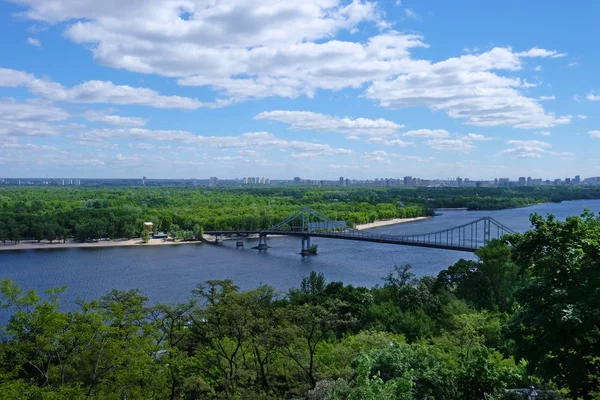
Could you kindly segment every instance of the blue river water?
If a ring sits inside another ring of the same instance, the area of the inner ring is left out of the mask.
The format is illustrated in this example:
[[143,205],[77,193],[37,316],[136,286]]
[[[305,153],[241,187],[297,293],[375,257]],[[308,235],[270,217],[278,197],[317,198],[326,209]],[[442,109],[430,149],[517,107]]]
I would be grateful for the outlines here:
[[[302,278],[314,270],[324,274],[328,281],[342,281],[346,284],[372,286],[382,283],[382,278],[396,265],[411,264],[416,276],[435,275],[461,258],[474,259],[474,254],[454,251],[329,239],[312,239],[319,247],[319,255],[302,258],[298,253],[300,249],[300,237],[278,237],[267,240],[272,249],[262,252],[250,249],[257,242],[250,239],[244,248],[235,248],[235,241],[219,246],[204,244],[189,244],[173,246],[147,246],[103,248],[84,248],[6,251],[0,251],[0,279],[11,279],[26,289],[42,290],[67,284],[68,290],[62,297],[66,307],[72,307],[78,298],[89,300],[100,297],[113,288],[124,290],[136,288],[144,292],[152,302],[173,303],[185,301],[196,285],[210,279],[231,279],[242,289],[253,288],[261,284],[269,284],[281,292],[300,284]],[[542,204],[526,208],[495,211],[443,211],[442,215],[422,221],[375,228],[373,232],[395,235],[422,233],[441,230],[472,221],[484,216],[490,216],[517,232],[530,228],[529,215],[535,212],[543,215],[552,214],[561,219],[582,213],[585,207],[596,213],[600,213],[600,199],[568,202]]]

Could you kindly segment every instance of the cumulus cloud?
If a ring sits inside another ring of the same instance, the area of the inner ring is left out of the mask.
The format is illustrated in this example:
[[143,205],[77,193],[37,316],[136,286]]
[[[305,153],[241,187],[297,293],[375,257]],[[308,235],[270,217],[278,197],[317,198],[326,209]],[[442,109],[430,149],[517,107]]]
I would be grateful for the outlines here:
[[367,161],[373,162],[390,163],[389,157],[392,155],[382,150],[376,150],[378,151],[368,152],[365,153],[359,157]]
[[61,128],[57,123],[65,120],[70,116],[67,112],[50,104],[41,101],[31,100],[20,102],[11,98],[0,98],[0,136],[59,136]]
[[367,139],[367,143],[372,144],[401,147],[407,147],[414,146],[414,142],[410,142],[399,139],[392,139],[377,137],[374,137]]
[[589,101],[600,101],[600,94],[596,94],[598,93],[591,91],[593,92],[589,92],[586,96],[586,99]]
[[518,78],[504,77],[492,71],[503,70],[515,71],[522,69],[524,57],[556,57],[559,53],[535,48],[527,52],[515,53],[509,48],[495,48],[488,52],[477,55],[469,54],[436,63],[422,62],[419,68],[414,71],[401,74],[395,78],[384,80],[375,80],[366,92],[366,97],[378,101],[382,106],[396,109],[417,106],[426,106],[434,110],[444,110],[452,118],[466,119],[468,124],[480,126],[502,126],[506,125],[526,129],[553,126],[570,123],[571,116],[558,117],[545,111],[538,101],[523,95],[520,90],[532,86],[527,82]]
[[137,128],[103,128],[91,130],[77,134],[77,140],[88,144],[97,143],[101,144],[111,140],[118,139],[139,140],[145,142],[179,142],[182,146],[181,150],[189,151],[206,150],[274,150],[292,153],[297,157],[312,157],[322,155],[352,155],[352,150],[341,148],[335,148],[327,144],[282,139],[267,132],[251,132],[236,136],[200,136],[187,131],[173,130],[156,130]]
[[468,153],[475,148],[471,141],[467,140],[459,139],[435,139],[425,142],[428,146],[435,150],[454,151],[464,153]]
[[557,98],[553,95],[551,96],[541,96],[538,98],[542,101],[543,101],[555,100]]
[[146,125],[147,121],[146,119],[135,117],[124,117],[116,115],[110,115],[105,113],[94,111],[89,111],[84,114],[84,117],[87,121],[110,125],[125,127],[140,127]]
[[34,79],[33,75],[20,71],[0,67],[0,87],[18,87],[24,85],[30,81]]
[[546,153],[550,153],[551,144],[542,141],[534,140],[510,140],[505,143],[514,147],[512,148],[503,150],[500,154],[507,154],[511,155],[516,158],[528,159],[537,159],[542,157]]
[[404,11],[407,18],[416,20],[420,20],[420,16],[411,9],[410,8],[406,8]]
[[587,115],[577,115],[578,118],[582,120],[584,120],[588,118]]
[[174,108],[194,110],[204,106],[211,106],[208,104],[204,104],[195,99],[178,96],[163,96],[151,89],[145,88],[138,88],[125,85],[117,85],[109,81],[88,81],[70,88],[66,88],[57,83],[43,80],[36,79],[27,84],[30,91],[45,98],[56,101],[94,104],[92,103],[147,106],[158,108]]
[[593,131],[588,131],[588,135],[593,138],[600,138],[600,130],[591,130]]
[[461,138],[463,139],[461,140],[478,141],[484,141],[491,140],[491,138],[489,138],[482,134],[481,134],[470,133]]
[[402,135],[408,137],[423,138],[442,138],[450,136],[450,134],[448,131],[441,129],[436,130],[426,129],[421,129],[417,130],[412,130],[407,132]]
[[37,39],[29,37],[27,40],[27,43],[33,46],[37,47],[41,47],[41,42]]
[[81,84],[68,88],[58,83],[42,79],[37,79],[34,75],[13,69],[0,68],[0,86],[9,87],[26,86],[30,92],[48,100],[65,102],[94,104],[95,103],[146,106],[158,108],[174,108],[194,110],[203,107],[216,107],[217,103],[203,103],[195,99],[178,96],[164,96],[151,89],[134,87],[123,85],[117,85],[109,81],[87,81]]
[[551,132],[547,131],[542,131],[538,133],[542,136],[551,136]]
[[547,113],[537,100],[524,96],[523,90],[533,85],[524,80],[500,75],[501,71],[518,71],[528,59],[563,57],[558,51],[536,48],[514,53],[511,48],[496,48],[482,54],[469,54],[436,63],[412,58],[410,52],[415,47],[428,47],[420,35],[402,33],[388,29],[360,41],[339,38],[344,33],[353,32],[365,23],[381,28],[389,25],[375,3],[367,0],[305,0],[299,6],[296,2],[265,0],[244,0],[219,2],[189,1],[157,1],[131,0],[125,3],[117,0],[12,0],[26,7],[24,15],[31,19],[48,23],[63,23],[66,27],[66,37],[91,49],[95,60],[102,65],[131,71],[176,78],[181,85],[210,87],[218,93],[217,99],[207,106],[222,106],[246,100],[273,96],[291,98],[302,96],[313,97],[318,89],[333,90],[367,87],[365,96],[388,108],[423,106],[445,111],[450,117],[464,119],[470,124],[482,126],[514,126],[520,128],[539,128],[569,123],[571,119]]
[[353,119],[345,117],[341,118],[314,112],[302,111],[290,111],[274,110],[276,111],[263,112],[255,116],[254,119],[259,120],[266,120],[282,122],[290,125],[290,128],[294,130],[304,130],[328,132],[338,132],[353,135],[367,135],[372,136],[389,135],[394,133],[404,126],[384,119],[373,119],[361,118]]

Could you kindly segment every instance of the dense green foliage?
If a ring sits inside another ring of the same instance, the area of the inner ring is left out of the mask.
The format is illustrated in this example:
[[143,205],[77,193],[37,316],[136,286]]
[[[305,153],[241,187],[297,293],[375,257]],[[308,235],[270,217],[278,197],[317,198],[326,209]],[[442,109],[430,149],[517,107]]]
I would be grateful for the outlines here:
[[351,225],[389,219],[432,215],[435,208],[450,207],[467,207],[471,209],[494,209],[525,206],[541,202],[593,198],[600,198],[600,188],[568,187],[476,188],[372,188],[368,187],[334,188],[289,187],[255,188],[142,188],[138,187],[111,189],[93,188],[8,187],[0,189],[0,241],[18,242],[23,239],[48,240],[65,240],[72,237],[82,241],[103,238],[132,238],[141,236],[144,222],[153,222],[155,231],[168,232],[180,240],[193,239],[201,229],[253,229],[267,228],[285,219],[303,207],[311,207],[334,220],[345,220]]
[[589,213],[562,222],[533,215],[533,230],[492,242],[477,252],[478,261],[460,261],[435,277],[414,278],[409,266],[397,267],[383,280],[383,285],[371,289],[329,282],[314,272],[283,297],[266,285],[243,293],[230,281],[209,281],[197,287],[188,303],[176,305],[149,305],[142,293],[114,291],[97,301],[81,302],[75,311],[62,312],[59,298],[64,288],[49,291],[43,296],[23,291],[8,280],[0,285],[0,307],[12,314],[0,340],[0,398],[21,399],[308,399],[312,400],[455,399],[516,399],[522,396],[504,389],[535,386],[547,390],[540,398],[598,399],[600,384],[600,223]]

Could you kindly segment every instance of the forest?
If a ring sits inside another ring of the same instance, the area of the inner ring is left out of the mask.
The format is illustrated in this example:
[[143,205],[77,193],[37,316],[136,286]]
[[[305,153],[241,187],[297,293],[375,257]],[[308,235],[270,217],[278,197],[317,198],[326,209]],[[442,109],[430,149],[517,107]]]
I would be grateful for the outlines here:
[[346,221],[350,226],[381,220],[433,215],[436,208],[496,209],[521,207],[544,202],[558,202],[568,200],[600,198],[600,187],[558,187],[468,188],[338,187],[309,187],[303,186],[216,188],[191,187],[187,188],[147,188],[143,187],[109,188],[31,187],[13,186],[0,189],[0,241],[17,243],[22,240],[65,240],[73,238],[82,241],[106,238],[115,239],[141,237],[144,222],[152,222],[156,232],[172,231],[174,226],[185,237],[193,238],[201,229],[208,230],[258,229],[267,228],[283,220],[304,207],[311,207],[332,219]]
[[410,266],[395,266],[377,287],[367,288],[326,281],[326,277],[314,272],[286,294],[278,294],[273,287],[263,286],[242,293],[231,280],[201,282],[183,304],[153,304],[140,291],[112,291],[96,301],[82,301],[66,310],[60,299],[66,288],[56,288],[39,294],[6,280],[0,283],[0,312],[7,317],[0,336],[0,399],[294,399],[317,400],[527,399],[526,395],[513,390],[534,387],[539,399],[600,399],[600,223],[595,215],[587,211],[580,217],[571,217],[564,221],[532,215],[532,230],[503,237],[476,251],[477,261],[462,260],[433,276],[415,279]]

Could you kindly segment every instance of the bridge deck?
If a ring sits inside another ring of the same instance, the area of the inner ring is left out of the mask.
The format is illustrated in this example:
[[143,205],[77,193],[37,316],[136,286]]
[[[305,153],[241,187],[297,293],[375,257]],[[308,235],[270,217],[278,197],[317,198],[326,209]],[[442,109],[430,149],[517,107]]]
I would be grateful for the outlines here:
[[[412,240],[405,238],[381,235],[361,234],[357,234],[354,232],[329,232],[325,233],[313,232],[287,231],[234,231],[225,230],[221,231],[206,231],[205,233],[211,235],[231,236],[238,235],[246,236],[251,235],[274,235],[295,236],[300,237],[304,236],[357,241],[387,244],[432,248],[459,251],[470,252],[476,251],[478,247],[472,247],[467,245],[457,245],[449,243],[432,243],[424,241]],[[481,244],[477,243],[478,246]]]

